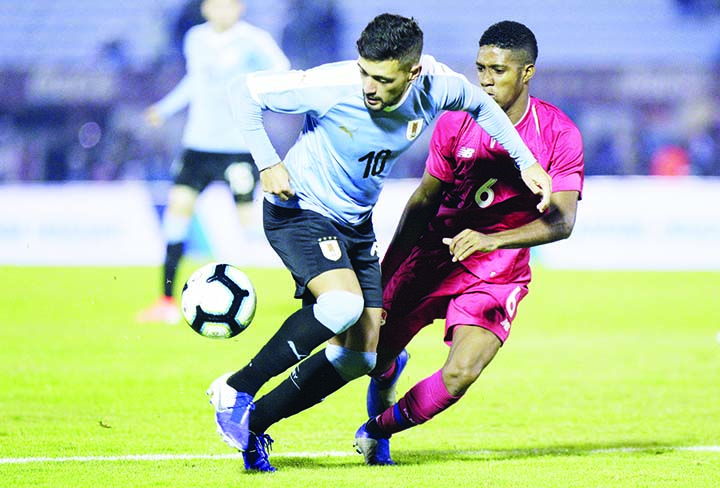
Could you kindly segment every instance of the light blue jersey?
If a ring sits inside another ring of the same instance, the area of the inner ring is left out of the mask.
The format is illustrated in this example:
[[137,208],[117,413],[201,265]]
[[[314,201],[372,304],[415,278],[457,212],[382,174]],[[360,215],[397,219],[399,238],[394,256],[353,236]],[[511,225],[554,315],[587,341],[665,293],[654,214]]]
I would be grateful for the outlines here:
[[183,147],[200,151],[223,153],[238,153],[249,151],[227,107],[226,91],[227,83],[237,76],[260,70],[286,70],[290,68],[290,63],[269,33],[242,20],[226,31],[217,33],[208,22],[191,27],[184,39],[184,53],[186,60],[187,73],[174,89],[156,104],[157,111],[166,119],[188,106],[188,114],[182,140]]
[[312,210],[344,224],[354,225],[368,219],[377,201],[385,179],[400,156],[442,110],[465,111],[471,113],[484,129],[510,152],[522,169],[537,161],[525,145],[502,109],[481,89],[430,56],[421,57],[422,73],[412,83],[398,104],[378,112],[370,111],[364,103],[359,69],[355,60],[328,64],[308,70],[279,73],[253,73],[230,84],[230,94],[233,110],[254,159],[260,171],[281,162],[262,124],[262,111],[305,115],[304,128],[283,161],[290,175],[290,183],[297,196],[285,202],[275,195],[266,194],[266,198],[276,205]]

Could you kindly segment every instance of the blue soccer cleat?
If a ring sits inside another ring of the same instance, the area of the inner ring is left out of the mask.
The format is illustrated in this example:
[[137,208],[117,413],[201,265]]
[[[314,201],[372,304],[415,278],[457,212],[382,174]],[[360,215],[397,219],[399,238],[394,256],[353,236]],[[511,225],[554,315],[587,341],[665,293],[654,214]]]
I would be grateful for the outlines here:
[[268,456],[268,452],[271,448],[273,440],[268,434],[262,434],[256,435],[250,431],[249,436],[247,449],[243,451],[242,455],[244,460],[245,469],[249,471],[271,472],[275,472],[276,468],[269,463]]
[[392,377],[382,380],[371,378],[367,393],[367,412],[370,417],[374,417],[378,415],[394,404],[396,400],[396,388],[397,382],[409,359],[409,355],[404,348],[395,360],[395,370]]
[[[367,395],[367,409],[369,417],[374,417],[378,415],[394,404],[396,400],[396,389],[397,381],[405,367],[409,358],[407,351],[404,348],[395,360],[395,370],[393,374],[390,378],[383,380],[372,378],[369,385]],[[375,465],[393,465],[395,464],[390,455],[390,444],[389,439],[377,439],[373,460]]]
[[378,439],[375,452],[375,456],[374,460],[373,465],[395,465],[396,463],[392,459],[390,453],[390,444],[389,439]]
[[[389,457],[389,438],[374,436],[366,430],[366,424],[362,424],[356,432],[354,445],[356,452],[364,456],[365,465],[394,465],[395,463]],[[388,448],[387,457],[383,459],[378,458],[378,447],[382,442],[383,440]]]
[[227,378],[233,373],[228,373],[213,381],[206,393],[210,398],[210,403],[216,408],[215,418],[218,432],[223,440],[232,447],[242,451],[247,450],[250,436],[249,425],[250,412],[254,409],[253,397],[246,393],[237,391],[227,384]]

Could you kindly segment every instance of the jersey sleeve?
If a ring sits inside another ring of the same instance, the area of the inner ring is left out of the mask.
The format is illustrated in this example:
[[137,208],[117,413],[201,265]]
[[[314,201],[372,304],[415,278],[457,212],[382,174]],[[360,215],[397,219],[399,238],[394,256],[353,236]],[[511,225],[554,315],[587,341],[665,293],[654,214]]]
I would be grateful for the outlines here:
[[287,71],[290,67],[290,62],[289,60],[270,34],[257,28],[255,35],[256,48],[254,54],[254,65],[257,66],[257,70],[282,71]]
[[[268,110],[278,113],[323,115],[337,103],[338,96],[342,96],[343,90],[359,83],[357,73],[346,69],[349,65],[342,63],[334,63],[303,71],[299,70],[280,72],[258,72],[239,77],[232,81],[228,87],[230,102],[234,117],[240,128],[256,163],[257,167],[261,170],[279,163],[281,159],[274,148],[263,125],[262,112]],[[347,76],[352,72],[356,76]]]
[[477,122],[484,130],[507,150],[510,155],[515,161],[518,169],[522,170],[526,169],[536,163],[537,159],[521,138],[507,115],[495,101],[480,88],[473,85],[470,86],[474,93],[472,99],[478,101],[477,107],[471,112]]
[[238,126],[258,168],[261,171],[282,161],[274,147],[267,133],[263,124],[262,112],[263,108],[260,102],[252,96],[248,84],[248,75],[233,79],[228,86],[228,94],[234,121]]
[[575,191],[582,192],[584,180],[584,165],[583,144],[580,131],[573,125],[568,125],[559,133],[554,146],[548,171],[553,183],[553,191]]
[[454,182],[454,176],[452,163],[454,160],[454,153],[457,139],[459,135],[459,127],[457,114],[447,112],[440,116],[433,131],[430,142],[426,162],[426,171],[433,176],[444,182],[449,183]]
[[190,103],[192,96],[192,73],[194,69],[194,64],[197,57],[196,49],[198,32],[199,26],[193,26],[186,34],[183,40],[183,53],[185,58],[186,68],[186,73],[174,88],[158,101],[155,105],[161,116],[166,119],[186,107]]
[[189,104],[192,96],[192,89],[190,75],[186,74],[174,88],[155,104],[155,106],[162,117],[166,119],[178,112]]

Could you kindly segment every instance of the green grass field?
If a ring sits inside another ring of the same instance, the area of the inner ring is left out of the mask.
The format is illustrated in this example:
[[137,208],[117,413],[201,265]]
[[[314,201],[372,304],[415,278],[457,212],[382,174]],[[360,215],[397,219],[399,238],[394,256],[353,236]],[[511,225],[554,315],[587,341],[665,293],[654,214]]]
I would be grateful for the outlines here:
[[[248,269],[258,291],[259,306],[255,322],[240,336],[223,342],[200,338],[185,325],[137,325],[134,314],[153,299],[158,287],[158,270],[149,268],[1,268],[2,321],[0,334],[0,486],[5,487],[477,487],[720,487],[720,310],[714,294],[720,291],[720,273],[656,273],[576,272],[536,269],[530,296],[521,304],[510,340],[493,363],[460,403],[431,422],[393,437],[395,467],[366,467],[352,448],[353,433],[364,418],[365,379],[358,380],[313,409],[275,425],[270,431],[276,442],[270,458],[279,471],[271,475],[244,473],[241,459],[220,440],[214,429],[213,412],[203,392],[220,373],[241,368],[296,304],[291,298],[291,280],[284,270]],[[426,329],[409,347],[411,360],[398,388],[402,391],[440,367],[447,353],[438,324]],[[181,277],[193,270],[185,266]]]

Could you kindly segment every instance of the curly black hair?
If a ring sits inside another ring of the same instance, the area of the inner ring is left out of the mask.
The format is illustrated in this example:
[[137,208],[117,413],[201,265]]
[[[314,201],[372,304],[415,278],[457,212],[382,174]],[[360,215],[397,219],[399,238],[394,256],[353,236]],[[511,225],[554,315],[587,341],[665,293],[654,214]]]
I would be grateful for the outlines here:
[[385,13],[375,17],[363,30],[356,44],[360,57],[372,61],[398,60],[401,66],[408,68],[418,63],[423,49],[423,33],[415,19],[393,14]]
[[487,29],[483,34],[479,42],[479,46],[495,46],[502,49],[518,50],[526,53],[528,63],[534,64],[538,55],[538,50],[537,41],[532,31],[526,26],[518,22],[505,20],[494,24]]

